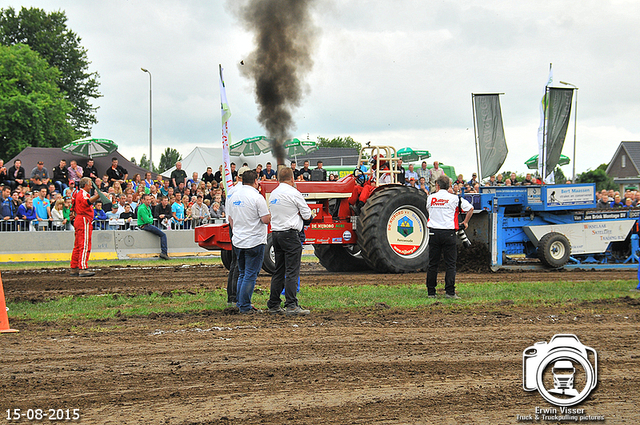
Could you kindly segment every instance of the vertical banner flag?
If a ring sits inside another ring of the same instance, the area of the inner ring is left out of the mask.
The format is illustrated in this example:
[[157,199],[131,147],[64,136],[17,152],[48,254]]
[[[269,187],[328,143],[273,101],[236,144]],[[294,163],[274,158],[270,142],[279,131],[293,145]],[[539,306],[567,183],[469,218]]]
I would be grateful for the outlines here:
[[473,96],[476,125],[478,150],[481,173],[480,178],[482,179],[488,177],[497,173],[507,157],[508,152],[503,125],[499,96],[499,94],[474,94]]
[[569,122],[572,104],[573,88],[550,88],[547,91],[548,100],[546,132],[546,144],[545,149],[546,155],[545,162],[547,175],[551,174],[559,162],[565,140]]
[[230,139],[228,127],[228,121],[231,115],[230,109],[228,104],[223,76],[223,70],[220,63],[219,67],[220,79],[221,112],[222,116],[222,147],[224,179],[227,195],[229,192],[229,188],[233,187],[233,180],[230,167],[230,158],[229,151]]
[[[545,85],[545,93],[542,98],[540,104],[540,124],[538,130],[538,142],[539,146],[538,161],[538,168],[541,175],[544,171],[544,162],[545,154],[544,150],[545,132],[546,127],[545,122],[547,102],[547,94],[546,87],[550,86],[553,82],[553,75],[552,64],[550,63],[548,79]],[[544,179],[544,175],[542,178]]]

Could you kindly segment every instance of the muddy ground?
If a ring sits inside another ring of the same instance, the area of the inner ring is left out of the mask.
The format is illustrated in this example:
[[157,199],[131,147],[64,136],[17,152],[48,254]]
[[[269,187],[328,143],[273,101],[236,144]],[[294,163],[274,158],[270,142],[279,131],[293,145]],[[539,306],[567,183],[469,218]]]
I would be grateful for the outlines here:
[[[535,415],[537,408],[553,408],[536,392],[525,392],[522,387],[522,353],[525,348],[560,333],[572,333],[598,352],[598,385],[580,406],[587,415],[603,415],[607,424],[640,424],[640,338],[638,294],[630,294],[614,300],[537,308],[504,305],[450,308],[437,303],[420,309],[400,310],[383,306],[358,310],[313,312],[306,318],[228,315],[220,311],[174,317],[147,317],[94,321],[37,324],[14,320],[10,324],[21,333],[0,335],[0,416],[5,423],[47,423],[48,409],[79,409],[80,423],[113,424],[153,424],[312,423],[519,424],[517,416]],[[39,302],[68,295],[115,293],[132,294],[225,287],[227,273],[221,266],[138,268],[104,268],[94,278],[70,280],[62,269],[2,272],[6,300]],[[634,279],[634,272],[569,272],[458,274],[459,291],[464,296],[464,285],[476,282]],[[397,275],[363,274],[329,274],[314,262],[303,266],[303,285],[390,284],[423,283],[424,273]],[[44,409],[45,420],[7,420],[7,409]],[[268,277],[260,276],[258,286],[268,288]],[[534,423],[558,423],[542,420]]]

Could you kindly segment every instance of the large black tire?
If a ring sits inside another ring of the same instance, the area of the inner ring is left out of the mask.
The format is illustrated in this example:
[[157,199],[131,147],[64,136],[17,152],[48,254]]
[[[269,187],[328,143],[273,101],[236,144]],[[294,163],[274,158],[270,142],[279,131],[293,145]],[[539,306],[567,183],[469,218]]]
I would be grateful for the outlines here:
[[538,243],[538,257],[542,263],[552,268],[559,268],[564,266],[569,260],[571,253],[571,246],[567,237],[560,233],[552,232],[543,236]]
[[418,271],[426,268],[428,260],[428,241],[429,235],[427,226],[426,193],[413,188],[389,185],[379,189],[368,199],[357,220],[356,232],[363,256],[367,264],[376,271],[386,273],[400,273]]
[[357,272],[371,270],[361,254],[361,250],[358,245],[314,245],[314,252],[321,265],[331,272]]
[[262,267],[262,270],[269,274],[274,274],[276,266],[275,265],[275,255],[273,247],[272,235],[273,234],[269,233],[267,239],[267,243],[265,247],[264,256]]
[[221,256],[221,260],[225,268],[228,270],[230,269],[230,265],[232,261],[232,256],[233,254],[231,250],[222,250],[220,256]]

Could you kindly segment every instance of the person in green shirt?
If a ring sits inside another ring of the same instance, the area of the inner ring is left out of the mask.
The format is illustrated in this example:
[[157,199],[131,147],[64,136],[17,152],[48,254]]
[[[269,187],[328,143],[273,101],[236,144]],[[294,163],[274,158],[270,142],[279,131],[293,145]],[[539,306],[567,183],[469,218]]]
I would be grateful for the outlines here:
[[142,197],[142,203],[138,206],[137,213],[137,223],[139,228],[160,237],[161,253],[159,257],[167,261],[169,258],[167,254],[167,238],[165,233],[157,227],[153,225],[153,215],[150,208],[151,198],[150,194],[144,194]]
[[63,216],[65,220],[65,230],[74,230],[71,221],[70,213],[71,213],[70,209],[71,205],[71,198],[64,198]]

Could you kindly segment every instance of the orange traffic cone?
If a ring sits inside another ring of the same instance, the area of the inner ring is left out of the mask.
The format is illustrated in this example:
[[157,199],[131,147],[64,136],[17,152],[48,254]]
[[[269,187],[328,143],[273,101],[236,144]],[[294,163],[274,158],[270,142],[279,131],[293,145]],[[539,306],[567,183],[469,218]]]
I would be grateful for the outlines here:
[[7,311],[5,300],[4,292],[1,278],[0,274],[0,333],[13,333],[18,332],[18,330],[12,329],[9,326]]

